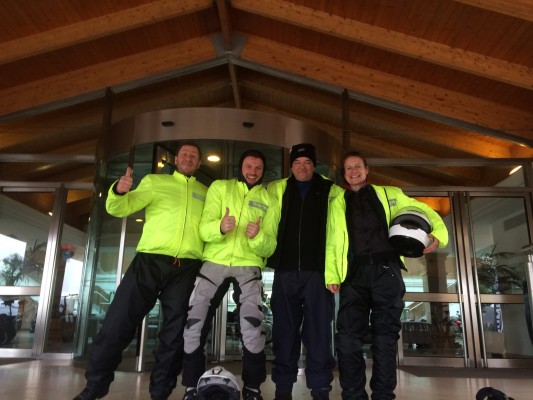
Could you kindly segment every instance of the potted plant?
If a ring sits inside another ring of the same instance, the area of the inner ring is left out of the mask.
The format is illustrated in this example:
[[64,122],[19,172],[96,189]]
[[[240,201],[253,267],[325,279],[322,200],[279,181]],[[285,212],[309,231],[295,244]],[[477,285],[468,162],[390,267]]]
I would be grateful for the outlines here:
[[477,271],[479,290],[481,294],[497,294],[509,292],[514,288],[521,288],[523,279],[520,274],[515,265],[511,265],[509,261],[518,256],[515,252],[501,252],[495,253],[496,245],[494,245],[489,253],[482,254],[478,259],[477,264],[478,266]]
[[[33,247],[27,249],[24,259],[18,254],[14,253],[2,259],[0,267],[0,285],[9,286],[16,286],[23,282],[27,282],[31,276],[37,278],[42,274],[43,264],[38,261],[38,253],[46,247],[46,242],[40,243],[36,241]],[[16,333],[20,326],[22,315],[17,311],[13,316],[13,310],[14,304],[17,299],[17,296],[2,296],[2,300],[5,306],[9,308],[9,315],[4,313],[0,314],[0,345],[6,344],[15,337]]]
[[[512,252],[496,252],[496,243],[490,250],[490,252],[482,254],[477,261],[477,274],[479,290],[480,294],[498,294],[507,293],[516,288],[521,288],[523,279],[516,265],[509,263],[519,255]],[[503,329],[502,309],[500,304],[488,304],[483,306],[483,324],[485,343],[487,351],[496,354],[505,354],[505,343]]]

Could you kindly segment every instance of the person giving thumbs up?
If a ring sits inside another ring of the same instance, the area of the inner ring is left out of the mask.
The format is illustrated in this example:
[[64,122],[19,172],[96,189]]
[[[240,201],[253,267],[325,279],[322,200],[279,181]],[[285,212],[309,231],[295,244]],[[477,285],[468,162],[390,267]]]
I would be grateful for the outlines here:
[[125,175],[121,176],[116,186],[116,192],[119,194],[123,194],[129,192],[132,186],[133,182],[132,173],[132,169],[131,167],[127,167]]
[[226,211],[221,221],[220,228],[221,233],[225,234],[226,233],[234,229],[236,225],[236,221],[234,216],[230,216],[229,213],[229,209],[230,208],[226,207]]

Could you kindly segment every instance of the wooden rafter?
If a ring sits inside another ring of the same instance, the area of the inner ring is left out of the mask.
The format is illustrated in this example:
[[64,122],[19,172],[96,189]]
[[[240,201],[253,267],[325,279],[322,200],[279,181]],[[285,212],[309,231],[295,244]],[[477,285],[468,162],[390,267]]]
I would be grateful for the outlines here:
[[531,0],[458,0],[454,0],[457,2],[467,4],[479,8],[510,16],[521,19],[533,22],[533,5]]
[[484,55],[471,52],[387,29],[340,17],[282,0],[265,0],[260,2],[253,0],[232,0],[232,7],[301,27],[381,49],[409,57],[427,61],[439,65],[524,88],[533,89],[533,68],[512,63]]
[[[181,67],[214,59],[216,55],[211,40],[207,37],[200,37],[126,57],[99,64],[94,65],[57,76],[53,76],[13,87],[0,91],[0,109],[3,115],[48,103],[101,90],[102,92],[106,87],[123,84],[152,75],[159,74],[175,70]],[[107,74],[101,74],[104,70]]]
[[474,126],[485,127],[505,132],[517,138],[523,138],[524,142],[530,143],[532,138],[533,115],[528,112],[427,84],[373,70],[290,46],[258,37],[249,36],[242,57],[253,62],[323,82],[380,99],[384,99],[393,103],[400,104],[435,115],[467,123]]
[[188,14],[212,7],[212,2],[208,0],[159,0],[114,13],[60,27],[46,32],[41,32],[9,41],[0,44],[0,64],[6,63],[29,57],[92,40],[109,35],[129,30],[145,25]]

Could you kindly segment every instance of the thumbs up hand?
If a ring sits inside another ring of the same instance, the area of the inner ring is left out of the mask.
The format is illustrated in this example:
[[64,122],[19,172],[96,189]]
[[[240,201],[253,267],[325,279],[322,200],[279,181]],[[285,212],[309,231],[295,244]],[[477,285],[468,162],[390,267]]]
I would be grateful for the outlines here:
[[260,224],[262,217],[258,217],[257,221],[248,223],[246,229],[246,234],[248,238],[252,239],[259,233],[260,229]]
[[129,192],[132,186],[133,182],[132,173],[132,169],[131,167],[127,167],[125,175],[120,178],[118,182],[116,187],[116,191],[119,193],[125,193]]
[[234,216],[230,216],[229,213],[230,212],[228,207],[226,207],[226,211],[225,214],[222,219],[220,225],[220,232],[224,234],[234,229],[236,225],[236,221]]

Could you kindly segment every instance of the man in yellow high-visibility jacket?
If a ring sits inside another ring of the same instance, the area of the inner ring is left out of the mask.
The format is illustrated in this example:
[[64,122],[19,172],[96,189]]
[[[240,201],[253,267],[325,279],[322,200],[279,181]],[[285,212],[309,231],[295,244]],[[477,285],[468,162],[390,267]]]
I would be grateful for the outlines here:
[[145,221],[141,238],[137,246],[137,252],[122,280],[110,305],[101,329],[94,339],[86,372],[86,388],[73,400],[95,400],[105,396],[114,377],[114,371],[121,361],[122,352],[133,339],[137,328],[159,298],[163,315],[163,322],[158,334],[159,345],[155,355],[156,361],[151,373],[149,390],[153,400],[167,399],[176,385],[178,376],[181,370],[183,355],[183,330],[185,325],[189,298],[201,263],[203,243],[199,233],[199,225],[204,205],[207,187],[195,179],[194,175],[200,166],[201,154],[198,145],[190,141],[184,141],[179,145],[175,161],[177,170],[171,175],[149,174],[144,177],[135,190],[130,190],[133,183],[131,167],[127,168],[126,174],[113,184],[109,190],[106,205],[107,210],[112,216],[125,217],[145,208]]
[[233,285],[234,299],[237,306],[243,350],[242,359],[242,377],[244,385],[242,396],[244,400],[262,400],[260,386],[266,378],[265,336],[262,331],[262,323],[264,315],[262,311],[262,270],[268,257],[273,253],[276,243],[275,232],[276,228],[270,221],[272,203],[269,194],[262,184],[266,163],[264,155],[256,150],[248,150],[241,155],[239,166],[239,177],[227,180],[218,180],[212,183],[207,193],[206,202],[200,225],[200,234],[205,243],[203,257],[204,261],[191,296],[187,324],[184,334],[185,344],[185,352],[182,382],[186,389],[184,400],[193,400],[198,399],[197,384],[206,369],[205,345],[214,312],[221,302],[231,283]]

